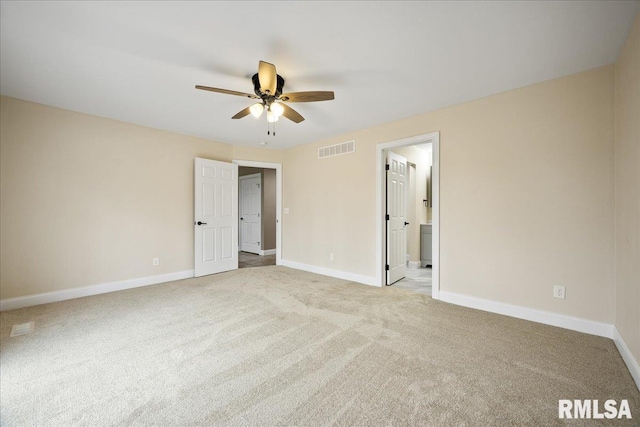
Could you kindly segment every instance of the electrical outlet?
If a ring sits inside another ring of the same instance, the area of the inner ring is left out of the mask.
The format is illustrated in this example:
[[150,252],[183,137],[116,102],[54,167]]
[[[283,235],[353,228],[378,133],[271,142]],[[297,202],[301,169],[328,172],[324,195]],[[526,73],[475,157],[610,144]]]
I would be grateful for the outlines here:
[[564,299],[565,299],[565,286],[563,286],[555,285],[554,288],[553,295],[555,298]]
[[288,214],[290,213],[290,209],[286,207],[284,209],[284,214]]
[[160,263],[159,258],[153,258],[152,263],[153,266],[159,266]]
[[334,261],[334,255],[335,254],[331,253],[329,255],[329,261]]

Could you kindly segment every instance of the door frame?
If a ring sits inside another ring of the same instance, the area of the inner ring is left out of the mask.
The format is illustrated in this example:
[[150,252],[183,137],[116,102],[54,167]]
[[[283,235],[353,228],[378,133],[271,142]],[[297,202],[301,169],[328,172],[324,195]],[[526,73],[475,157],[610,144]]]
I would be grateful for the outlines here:
[[234,160],[231,162],[239,166],[270,169],[275,169],[276,173],[276,265],[282,265],[282,163],[276,163],[244,160]]
[[263,188],[263,183],[262,172],[252,174],[243,176],[238,176],[238,222],[239,226],[238,230],[239,236],[238,242],[239,250],[242,251],[242,228],[240,222],[240,218],[242,215],[242,200],[241,196],[242,186],[242,179],[251,179],[260,178],[260,198],[261,202],[260,207],[260,224],[261,236],[260,247],[258,251],[258,255],[262,254],[262,215],[262,206],[263,202],[262,198]]
[[433,251],[432,268],[432,299],[439,299],[440,281],[440,193],[439,189],[440,177],[440,162],[439,158],[440,148],[440,132],[434,132],[382,143],[376,144],[376,251],[377,255],[376,266],[376,277],[377,285],[381,287],[385,286],[386,278],[385,264],[386,254],[386,226],[385,222],[386,206],[386,172],[385,167],[386,161],[385,150],[394,148],[428,143],[432,143],[432,197],[433,201],[432,214],[432,247]]

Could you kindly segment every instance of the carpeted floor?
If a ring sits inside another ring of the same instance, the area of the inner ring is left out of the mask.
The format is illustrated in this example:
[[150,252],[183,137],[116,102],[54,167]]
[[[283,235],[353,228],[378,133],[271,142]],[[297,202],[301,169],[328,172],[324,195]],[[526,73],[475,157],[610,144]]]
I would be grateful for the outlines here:
[[[438,302],[412,291],[369,287],[281,267],[259,267],[6,312],[0,314],[0,422],[3,426],[22,425],[287,425],[304,426],[335,425],[558,425],[558,399],[628,399],[634,419],[614,425],[634,424],[640,417],[640,394],[611,340]],[[31,335],[9,338],[11,325],[35,320],[35,330]]]

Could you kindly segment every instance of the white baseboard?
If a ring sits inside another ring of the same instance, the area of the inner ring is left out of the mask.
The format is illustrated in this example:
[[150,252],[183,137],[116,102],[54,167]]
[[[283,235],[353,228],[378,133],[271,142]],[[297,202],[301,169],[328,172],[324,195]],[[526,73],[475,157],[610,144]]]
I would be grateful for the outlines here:
[[636,360],[617,329],[617,327],[614,327],[614,337],[613,339],[618,349],[638,388],[640,391],[640,363]]
[[407,268],[412,269],[417,269],[421,267],[421,262],[419,261],[408,261],[408,263]]
[[323,275],[368,285],[379,287],[379,284],[376,283],[376,278],[374,277],[361,275],[328,268],[305,264],[293,261],[282,259],[280,265],[287,267]]
[[266,250],[261,250],[260,253],[261,256],[271,255],[275,255],[277,251],[277,249],[270,249]]
[[126,280],[100,284],[90,286],[59,291],[36,294],[23,297],[12,298],[0,300],[0,311],[10,310],[43,304],[112,292],[117,291],[162,283],[194,277],[194,270],[188,270],[186,271],[176,272],[159,275]]
[[439,300],[458,305],[490,312],[563,328],[613,339],[614,337],[614,327],[613,325],[570,316],[508,304],[444,291],[439,291]]

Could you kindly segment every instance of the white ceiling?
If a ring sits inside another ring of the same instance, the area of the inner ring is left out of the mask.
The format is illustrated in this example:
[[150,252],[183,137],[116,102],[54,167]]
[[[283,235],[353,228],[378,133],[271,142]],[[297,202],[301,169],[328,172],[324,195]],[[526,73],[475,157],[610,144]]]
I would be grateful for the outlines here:
[[[394,120],[614,62],[626,38],[640,3],[636,1],[533,2],[123,2],[0,2],[0,90],[3,95],[233,144],[253,145],[266,140],[271,148],[284,148]],[[299,125],[283,119],[277,123],[277,137],[266,137],[266,118],[230,120],[235,113],[251,104],[249,99],[195,90],[196,83],[252,93],[251,75],[257,72],[258,60],[272,61],[286,81],[285,91],[335,90],[335,101],[289,104],[307,118]]]

